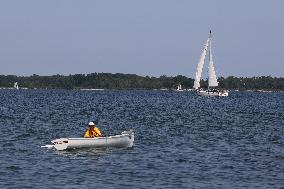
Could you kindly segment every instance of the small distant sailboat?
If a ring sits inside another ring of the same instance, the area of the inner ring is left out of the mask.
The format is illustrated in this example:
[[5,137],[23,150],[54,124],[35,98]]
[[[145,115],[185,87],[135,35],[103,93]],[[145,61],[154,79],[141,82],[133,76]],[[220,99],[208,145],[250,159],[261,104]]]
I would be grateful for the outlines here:
[[184,91],[181,86],[181,85],[180,83],[177,87],[176,91]]
[[[216,74],[213,62],[212,48],[212,44],[211,42],[212,38],[212,34],[210,29],[210,33],[208,38],[202,50],[202,51],[197,67],[193,89],[197,90],[198,95],[205,96],[228,96],[229,94],[230,93],[226,90],[220,90],[216,87],[218,87],[218,83]],[[200,82],[203,68],[204,62],[205,64],[205,59],[207,51],[209,51],[209,57],[208,76],[208,86],[207,90],[205,89],[200,89]]]
[[18,82],[15,82],[14,85],[14,89],[20,90],[19,89]]

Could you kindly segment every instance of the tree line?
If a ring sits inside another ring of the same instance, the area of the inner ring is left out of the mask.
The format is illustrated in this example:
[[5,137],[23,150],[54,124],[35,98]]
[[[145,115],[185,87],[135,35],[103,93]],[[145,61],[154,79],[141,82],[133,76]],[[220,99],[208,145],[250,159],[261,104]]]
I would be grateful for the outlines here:
[[[159,77],[141,76],[134,74],[124,74],[118,73],[114,74],[108,73],[91,73],[89,74],[76,74],[67,76],[63,75],[42,76],[36,75],[27,76],[5,75],[0,75],[0,87],[13,87],[14,83],[18,82],[20,87],[31,88],[67,89],[85,89],[89,88],[106,89],[175,89],[179,83],[184,88],[192,88],[195,80],[182,75],[174,76],[169,76],[163,75]],[[257,77],[238,77],[230,76],[226,78],[222,77],[218,78],[220,88],[235,90],[263,90],[284,91],[284,77],[277,77],[265,76]],[[207,88],[207,80],[201,80],[201,87]]]

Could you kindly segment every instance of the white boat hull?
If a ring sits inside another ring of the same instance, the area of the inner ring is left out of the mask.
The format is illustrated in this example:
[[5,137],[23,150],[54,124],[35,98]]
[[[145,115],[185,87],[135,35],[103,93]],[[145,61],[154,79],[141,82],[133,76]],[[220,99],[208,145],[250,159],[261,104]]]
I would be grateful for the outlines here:
[[[63,138],[52,140],[53,146],[56,150],[76,149],[79,148],[96,148],[117,147],[131,147],[133,146],[134,138],[134,132],[132,131],[125,131],[120,134],[122,135],[117,135],[105,137],[85,138]],[[50,148],[50,144],[45,146],[41,146],[46,148]]]
[[225,97],[229,96],[229,91],[226,90],[224,91],[219,92],[219,96]]
[[177,89],[174,91],[181,92],[186,91],[182,89]]
[[225,97],[229,95],[229,92],[227,91],[213,91],[203,90],[199,90],[198,92],[197,90],[197,94],[201,96],[214,96]]

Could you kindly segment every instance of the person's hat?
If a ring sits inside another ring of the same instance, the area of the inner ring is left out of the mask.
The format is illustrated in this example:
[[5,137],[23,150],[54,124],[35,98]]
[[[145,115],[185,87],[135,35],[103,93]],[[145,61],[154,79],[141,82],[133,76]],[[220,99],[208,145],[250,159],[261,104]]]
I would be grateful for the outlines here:
[[94,122],[89,122],[89,126],[95,126]]

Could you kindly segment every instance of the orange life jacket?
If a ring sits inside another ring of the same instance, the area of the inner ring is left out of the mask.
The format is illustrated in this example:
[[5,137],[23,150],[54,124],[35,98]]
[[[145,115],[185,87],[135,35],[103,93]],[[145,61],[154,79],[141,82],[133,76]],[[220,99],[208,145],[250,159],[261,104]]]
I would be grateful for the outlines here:
[[100,131],[97,127],[91,127],[85,132],[84,137],[87,138],[91,138],[103,136],[102,135]]

